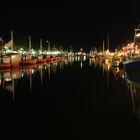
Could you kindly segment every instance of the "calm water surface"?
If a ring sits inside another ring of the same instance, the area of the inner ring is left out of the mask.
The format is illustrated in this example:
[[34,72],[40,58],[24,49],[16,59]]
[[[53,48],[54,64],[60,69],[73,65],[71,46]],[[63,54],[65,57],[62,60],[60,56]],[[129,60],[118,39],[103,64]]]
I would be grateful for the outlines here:
[[[138,95],[137,99],[137,106],[135,106],[131,95],[130,88],[123,76],[123,72],[117,68],[110,68],[107,64],[101,65],[91,60],[81,60],[75,59],[75,61],[65,60],[56,62],[52,64],[48,64],[19,69],[12,71],[13,80],[11,82],[11,71],[3,72],[1,73],[0,98],[1,126],[1,134],[5,137],[9,136],[12,137],[31,137],[29,138],[38,137],[47,137],[48,139],[65,138],[63,139],[73,138],[73,136],[77,136],[79,138],[84,138],[98,136],[136,136],[140,135],[139,128],[139,104],[140,100]],[[135,112],[135,107],[137,107],[137,112]]]

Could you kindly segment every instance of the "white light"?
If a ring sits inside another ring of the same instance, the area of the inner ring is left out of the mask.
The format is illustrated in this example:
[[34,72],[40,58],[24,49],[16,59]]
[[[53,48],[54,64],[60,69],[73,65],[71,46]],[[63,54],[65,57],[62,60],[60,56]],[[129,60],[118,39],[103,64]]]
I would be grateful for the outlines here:
[[140,37],[140,33],[139,33],[135,35],[137,36],[135,37]]
[[83,60],[85,61],[86,60],[86,56],[84,56]]
[[12,55],[12,59],[16,58],[15,57],[15,55]]
[[10,78],[5,78],[6,83],[7,82],[13,80]]
[[12,74],[12,78],[16,78],[17,77],[16,74]]

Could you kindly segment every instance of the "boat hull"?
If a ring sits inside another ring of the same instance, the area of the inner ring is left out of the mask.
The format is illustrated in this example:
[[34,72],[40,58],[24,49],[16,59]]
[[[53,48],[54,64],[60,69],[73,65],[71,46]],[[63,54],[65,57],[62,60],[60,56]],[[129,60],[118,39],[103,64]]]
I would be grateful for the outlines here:
[[130,62],[126,62],[123,64],[123,68],[125,72],[136,72],[140,71],[140,61],[128,61]]
[[41,63],[45,63],[46,61],[46,59],[39,59],[35,62],[38,64]]
[[20,62],[20,66],[32,65],[36,64],[36,60],[23,60]]
[[19,54],[6,54],[8,55],[4,55],[1,59],[0,67],[0,71],[2,69],[9,69],[13,68],[18,67],[21,59],[21,55]]

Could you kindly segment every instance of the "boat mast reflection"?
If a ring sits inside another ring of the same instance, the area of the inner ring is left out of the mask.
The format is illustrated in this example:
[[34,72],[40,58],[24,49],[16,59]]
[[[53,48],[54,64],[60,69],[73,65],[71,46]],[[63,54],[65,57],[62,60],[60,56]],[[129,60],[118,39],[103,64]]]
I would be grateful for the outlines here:
[[38,69],[40,74],[40,79],[42,85],[43,82],[43,65],[38,65]]
[[[54,76],[56,74],[57,68],[58,66],[62,70],[65,63],[67,64],[68,61],[66,61],[61,60],[61,61],[53,63],[48,63],[44,65],[36,65],[26,66],[16,69],[10,69],[2,71],[1,69],[0,74],[0,92],[3,94],[1,94],[3,97],[8,95],[9,96],[12,92],[12,97],[14,101],[15,99],[15,94],[17,86],[25,87],[25,92],[31,92],[33,90],[34,86],[33,84],[37,84],[38,86],[41,86],[43,83],[43,76],[45,79],[44,75],[47,71],[48,75],[47,79],[51,80],[51,76]],[[39,85],[38,84],[36,80],[36,76],[38,77],[39,75],[41,85]],[[20,96],[18,93],[17,99],[19,95]],[[26,82],[26,84],[24,83],[22,82]],[[19,85],[18,83],[19,81]]]
[[29,89],[32,90],[32,81],[33,75],[35,72],[37,68],[37,65],[33,65],[31,66],[26,66],[22,68],[23,73],[23,77],[26,76],[28,76],[29,80]]
[[22,78],[22,73],[21,69],[8,69],[10,70],[1,71],[0,74],[1,75],[0,82],[1,80],[0,84],[0,88],[1,86],[3,96],[5,96],[5,95],[7,92],[13,95],[12,96],[13,100],[15,100],[15,89],[17,81],[19,78]]
[[103,62],[102,67],[102,72],[104,76],[106,74],[107,87],[109,87],[109,74],[110,68],[110,64],[104,64]]
[[48,75],[49,81],[51,79],[51,75],[50,64],[47,64],[48,71]]

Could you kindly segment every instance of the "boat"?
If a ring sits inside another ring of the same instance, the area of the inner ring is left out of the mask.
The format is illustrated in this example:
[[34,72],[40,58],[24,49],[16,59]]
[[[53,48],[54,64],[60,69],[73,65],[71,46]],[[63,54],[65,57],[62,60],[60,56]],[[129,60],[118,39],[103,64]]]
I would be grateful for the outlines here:
[[3,50],[1,50],[0,55],[0,69],[9,69],[13,68],[18,67],[21,60],[21,54],[16,51],[14,51],[13,42],[13,31],[11,31],[11,40],[7,43],[4,45]]
[[136,72],[140,71],[140,56],[135,56],[134,58],[127,60],[123,62],[123,68],[125,72]]
[[20,66],[33,65],[37,64],[36,63],[36,60],[34,56],[33,57],[33,53],[31,47],[31,38],[29,35],[29,50],[25,57],[22,57],[22,59],[20,63]]
[[40,49],[38,53],[36,62],[37,64],[41,63],[45,63],[46,61],[46,57],[45,59],[42,51],[42,39],[40,39]]
[[22,60],[20,63],[21,66],[31,65],[35,65],[36,64],[36,60]]
[[133,48],[133,54],[131,54],[131,58],[128,59],[123,62],[123,68],[125,72],[136,72],[140,71],[140,55],[138,50],[138,46],[139,44],[137,40],[138,40],[139,36],[138,35],[140,34],[140,30],[139,25],[137,29],[135,29],[134,39]]

